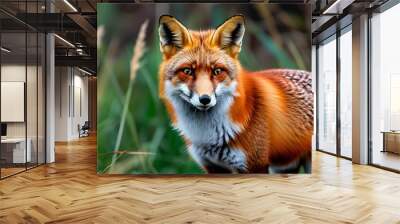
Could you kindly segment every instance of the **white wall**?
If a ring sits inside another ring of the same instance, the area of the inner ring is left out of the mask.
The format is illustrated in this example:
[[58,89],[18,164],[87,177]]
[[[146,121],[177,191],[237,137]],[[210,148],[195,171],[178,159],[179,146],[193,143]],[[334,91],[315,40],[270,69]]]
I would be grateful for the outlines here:
[[[27,68],[23,65],[13,64],[6,64],[1,66],[1,81],[8,82],[15,82],[13,81],[22,82],[26,82],[25,78],[26,74],[26,69],[27,69],[28,75],[29,86],[36,86],[36,80],[34,80],[29,76],[33,73],[36,77],[36,67],[32,66],[27,66]],[[29,129],[32,128],[36,131],[36,121],[37,117],[36,113],[31,113],[32,109],[36,112],[36,88],[27,88],[27,106],[31,106],[30,107],[27,114],[28,123],[29,121],[28,128]],[[25,137],[25,122],[7,122],[7,137]],[[1,110],[7,110],[7,108],[1,108]],[[28,130],[28,138],[30,131]]]
[[[73,81],[74,90],[73,92],[74,106],[72,109],[72,113],[73,117],[72,122],[72,126],[71,135],[75,137],[78,137],[78,130],[77,128],[78,124],[83,125],[85,121],[88,121],[88,77],[86,76],[81,76],[84,74],[75,69],[74,82]],[[77,71],[79,72],[77,76]]]
[[23,65],[13,64],[15,65],[10,64],[8,65],[2,65],[1,68],[1,77],[2,81],[20,81],[25,82],[25,73],[26,75],[25,68],[25,64]]
[[56,80],[55,87],[56,85],[55,98],[55,141],[67,141],[79,138],[78,125],[83,125],[88,119],[88,77],[86,76],[76,68],[68,67],[56,67]]
[[65,67],[56,67],[55,70],[55,141],[64,141],[68,140],[68,120],[69,114],[68,109],[69,107],[68,102],[69,98],[68,94],[69,90],[70,78],[68,74],[69,68]]

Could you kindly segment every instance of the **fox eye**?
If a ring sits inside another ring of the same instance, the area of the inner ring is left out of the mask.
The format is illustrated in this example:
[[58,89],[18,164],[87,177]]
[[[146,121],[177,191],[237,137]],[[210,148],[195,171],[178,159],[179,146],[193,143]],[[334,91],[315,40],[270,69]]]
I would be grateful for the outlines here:
[[191,68],[184,68],[183,67],[182,72],[188,75],[192,75],[193,71]]
[[222,73],[223,70],[220,68],[216,68],[213,70],[213,74],[216,75],[218,75]]

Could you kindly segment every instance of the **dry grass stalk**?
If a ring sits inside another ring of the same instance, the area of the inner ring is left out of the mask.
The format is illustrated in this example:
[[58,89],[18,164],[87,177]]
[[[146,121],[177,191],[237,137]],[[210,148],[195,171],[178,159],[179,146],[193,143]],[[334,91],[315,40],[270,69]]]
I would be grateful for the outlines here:
[[116,142],[114,147],[112,160],[110,166],[110,173],[114,173],[115,164],[118,158],[120,146],[124,130],[126,118],[128,114],[129,105],[132,93],[133,85],[135,79],[138,71],[140,67],[140,60],[144,54],[145,50],[145,43],[146,31],[148,24],[147,19],[140,27],[138,36],[135,44],[131,61],[131,65],[130,78],[128,89],[125,96],[125,101],[123,106],[123,110],[118,131]]
[[133,80],[136,78],[137,70],[139,69],[140,65],[140,60],[143,55],[145,51],[145,42],[146,32],[148,24],[148,23],[147,19],[141,26],[139,32],[134,48],[133,55],[131,60],[130,79]]
[[105,29],[103,25],[101,26],[99,26],[97,32],[97,47],[99,48],[102,42],[103,37],[105,32]]

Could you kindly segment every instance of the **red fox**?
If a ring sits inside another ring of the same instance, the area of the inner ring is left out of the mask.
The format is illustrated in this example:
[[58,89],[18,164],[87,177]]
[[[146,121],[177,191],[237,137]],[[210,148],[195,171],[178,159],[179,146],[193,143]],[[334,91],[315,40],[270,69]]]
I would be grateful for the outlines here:
[[311,144],[313,128],[313,95],[311,87],[311,77],[309,72],[285,69],[274,69],[255,72],[248,71],[242,67],[238,59],[245,30],[245,21],[243,15],[236,15],[228,19],[221,25],[214,30],[202,31],[190,31],[176,19],[168,15],[162,15],[159,22],[160,49],[164,58],[159,69],[159,86],[160,96],[166,107],[174,127],[179,131],[186,143],[188,151],[194,160],[209,173],[285,173],[298,172],[300,165],[304,165],[305,172],[309,174],[311,167]]

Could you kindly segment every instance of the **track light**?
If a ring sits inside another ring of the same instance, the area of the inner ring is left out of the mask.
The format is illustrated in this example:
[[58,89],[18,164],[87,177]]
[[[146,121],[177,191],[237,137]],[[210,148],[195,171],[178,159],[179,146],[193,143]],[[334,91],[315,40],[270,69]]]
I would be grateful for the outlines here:
[[78,12],[78,10],[67,0],[63,0],[65,4],[69,6],[74,12]]
[[58,39],[62,41],[66,44],[73,48],[75,48],[75,45],[65,39],[60,36],[56,34],[53,35],[58,38]]
[[324,10],[322,14],[327,15],[332,14],[339,15],[337,14],[342,14],[344,9],[346,8],[354,2],[356,0],[337,0],[331,4],[328,8]]
[[12,51],[4,47],[1,47],[1,49],[0,47],[1,51],[3,51],[7,53],[10,53]]
[[84,73],[90,76],[94,75],[93,74],[85,70],[78,67],[78,71],[79,70]]

